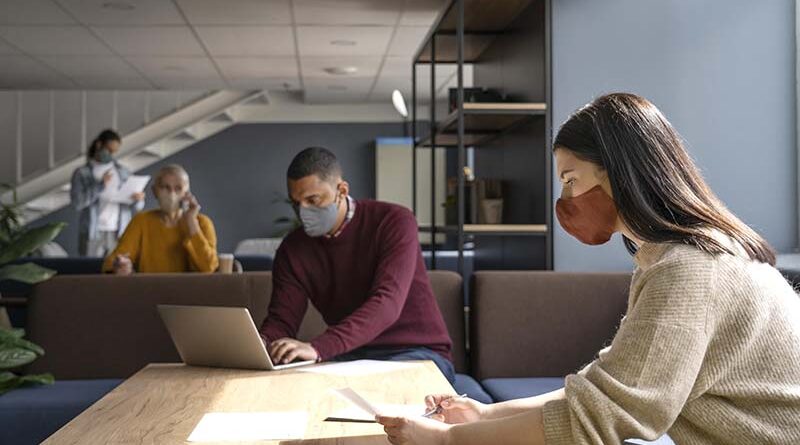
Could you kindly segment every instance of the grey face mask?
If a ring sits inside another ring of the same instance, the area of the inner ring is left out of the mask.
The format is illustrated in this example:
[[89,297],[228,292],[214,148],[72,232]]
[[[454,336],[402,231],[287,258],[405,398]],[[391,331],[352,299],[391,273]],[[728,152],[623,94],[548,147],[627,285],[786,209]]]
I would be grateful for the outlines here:
[[96,158],[97,162],[101,164],[106,164],[113,161],[113,156],[110,151],[106,148],[102,148],[97,151]]
[[298,215],[302,223],[304,230],[309,237],[320,237],[329,233],[335,226],[338,215],[338,201],[336,201],[325,207],[300,207],[298,211]]

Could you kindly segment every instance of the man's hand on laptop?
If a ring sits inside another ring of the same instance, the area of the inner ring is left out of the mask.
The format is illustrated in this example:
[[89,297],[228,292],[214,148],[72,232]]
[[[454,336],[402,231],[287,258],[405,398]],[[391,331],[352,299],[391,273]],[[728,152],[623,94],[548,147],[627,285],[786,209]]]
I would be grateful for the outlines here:
[[268,350],[271,358],[275,364],[287,364],[297,360],[312,360],[316,361],[318,358],[318,354],[314,347],[309,343],[302,342],[298,340],[290,338],[281,338],[270,343]]

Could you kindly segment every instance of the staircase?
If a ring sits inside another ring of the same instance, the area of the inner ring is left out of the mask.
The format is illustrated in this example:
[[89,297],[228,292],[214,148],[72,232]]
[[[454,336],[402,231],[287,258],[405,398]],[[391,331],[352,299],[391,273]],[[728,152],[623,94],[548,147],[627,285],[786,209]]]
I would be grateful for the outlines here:
[[[114,119],[103,126],[91,121],[91,107],[86,95],[99,93],[71,92],[73,101],[73,113],[61,113],[65,106],[59,107],[58,98],[65,97],[63,93],[45,92],[5,92],[4,99],[13,94],[15,108],[9,112],[8,101],[4,101],[5,113],[0,110],[0,131],[17,136],[11,141],[7,138],[0,142],[0,163],[14,162],[15,171],[11,174],[7,164],[0,181],[16,186],[19,201],[23,203],[23,222],[28,223],[70,204],[70,181],[73,171],[85,163],[85,148],[99,130],[108,127],[118,128],[122,134],[122,147],[116,156],[121,164],[133,171],[138,171],[180,151],[237,123],[243,106],[269,103],[264,91],[223,91],[189,94],[182,92],[139,92],[134,101],[130,95],[138,92],[105,92],[112,97],[105,100]],[[82,148],[58,160],[56,155],[59,133],[70,129],[58,124],[61,119],[80,125],[80,131],[72,127],[73,139],[82,139],[69,144]],[[174,101],[174,106],[161,113],[155,110],[153,97],[157,97],[161,103]],[[46,166],[30,172],[25,171],[26,164],[43,163],[42,159],[47,159]],[[132,115],[134,119],[127,119],[128,132],[119,117]],[[3,202],[9,202],[12,195],[8,192],[0,197]],[[25,129],[46,129],[46,135]],[[37,106],[41,112],[32,112]],[[12,129],[4,128],[14,124]],[[104,116],[95,112],[94,116]]]

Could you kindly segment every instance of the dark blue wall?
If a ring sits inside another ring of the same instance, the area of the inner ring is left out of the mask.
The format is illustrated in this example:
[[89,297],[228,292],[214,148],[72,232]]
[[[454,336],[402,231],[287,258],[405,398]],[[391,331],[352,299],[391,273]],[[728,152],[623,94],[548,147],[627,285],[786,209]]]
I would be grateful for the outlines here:
[[[279,228],[273,222],[277,217],[293,213],[288,205],[272,201],[286,196],[285,172],[293,156],[303,148],[314,145],[324,146],[334,151],[340,159],[354,198],[374,198],[375,183],[374,162],[374,139],[380,136],[402,136],[402,124],[390,123],[366,123],[362,124],[243,124],[232,127],[144,170],[145,174],[152,174],[165,164],[178,163],[186,168],[191,178],[191,187],[203,207],[202,212],[210,216],[215,223],[221,252],[232,252],[239,241],[246,238],[271,237]],[[56,240],[72,254],[77,254],[77,213],[70,208],[65,208],[36,222],[65,221],[71,224]],[[155,205],[155,200],[148,191],[147,203],[150,208]]]

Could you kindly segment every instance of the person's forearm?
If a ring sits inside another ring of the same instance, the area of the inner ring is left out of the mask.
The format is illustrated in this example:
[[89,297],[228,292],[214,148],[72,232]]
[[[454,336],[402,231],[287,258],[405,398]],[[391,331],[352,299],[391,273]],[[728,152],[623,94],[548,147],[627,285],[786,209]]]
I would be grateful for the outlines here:
[[487,420],[492,419],[497,419],[516,415],[522,413],[528,412],[532,410],[541,410],[547,402],[565,398],[564,388],[537,396],[519,399],[509,400],[509,401],[492,404],[487,406],[482,418]]
[[187,226],[189,237],[193,236],[199,232],[201,231],[201,229],[199,223],[198,218],[194,217],[196,218],[190,218],[187,222]]
[[545,445],[545,440],[542,410],[540,406],[507,417],[455,425],[448,432],[448,445],[483,445],[500,443],[504,445]]

